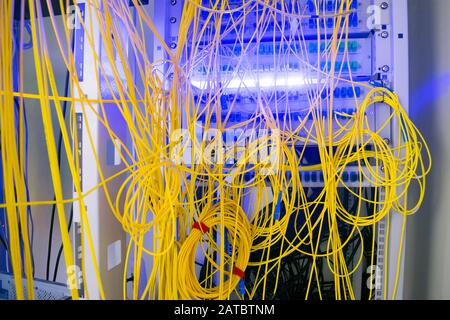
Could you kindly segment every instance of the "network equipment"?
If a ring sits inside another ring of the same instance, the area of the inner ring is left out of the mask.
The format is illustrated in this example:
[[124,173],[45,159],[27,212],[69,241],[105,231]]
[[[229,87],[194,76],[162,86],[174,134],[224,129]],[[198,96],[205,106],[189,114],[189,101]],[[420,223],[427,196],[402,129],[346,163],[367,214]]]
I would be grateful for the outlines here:
[[[5,230],[0,229],[8,264],[0,264],[0,270],[13,273],[0,283],[7,297],[42,298],[33,279],[45,278],[38,267],[46,263],[47,279],[55,250],[58,254],[53,280],[67,279],[69,295],[57,289],[48,297],[99,299],[362,299],[402,299],[404,244],[407,217],[415,213],[421,204],[431,160],[427,145],[408,116],[407,0],[234,0],[120,1],[79,0],[59,10],[63,23],[58,22],[53,9],[44,10],[30,1],[27,7],[29,22],[19,16],[19,34],[29,34],[38,94],[24,92],[22,72],[13,81],[17,85],[0,87],[1,97],[18,105],[18,115],[1,105],[1,133],[4,197],[0,199],[0,210],[5,210]],[[14,127],[24,130],[15,119],[26,119],[25,102],[38,100],[45,145],[42,151],[46,157],[51,193],[48,199],[33,199],[35,186],[19,168],[28,167],[23,160],[25,141],[17,147]],[[44,234],[49,222],[28,210],[51,206],[51,236],[44,254],[38,256],[28,236],[33,221],[37,238]],[[60,56],[66,76],[64,95],[58,92],[55,56]],[[421,197],[411,205],[409,189],[418,184]],[[4,45],[14,41],[3,26],[0,33]],[[0,18],[11,19],[12,6],[4,5]],[[20,55],[1,56],[11,67]],[[39,21],[49,15],[44,33]],[[50,51],[47,43],[54,43],[57,50]],[[53,245],[57,227],[57,250]]]
[[[37,300],[69,300],[71,297],[70,292],[66,284],[57,283],[48,281],[36,280],[34,283],[35,296]],[[0,273],[0,300],[16,300],[17,298],[15,282],[13,276],[10,274]],[[23,285],[25,285],[25,279],[23,279]]]

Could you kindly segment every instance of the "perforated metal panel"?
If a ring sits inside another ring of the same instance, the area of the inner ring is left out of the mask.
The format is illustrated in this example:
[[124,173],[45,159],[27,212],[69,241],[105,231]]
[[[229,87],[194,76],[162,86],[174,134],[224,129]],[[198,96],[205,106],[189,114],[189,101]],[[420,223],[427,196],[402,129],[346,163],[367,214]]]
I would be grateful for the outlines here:
[[[36,300],[64,300],[71,296],[69,291],[67,287],[63,284],[50,282],[39,280],[34,280],[34,291]],[[0,299],[13,300],[17,299],[16,291],[16,287],[14,281],[13,276],[9,274],[0,274]],[[23,279],[23,284],[25,289],[26,281],[27,280]]]

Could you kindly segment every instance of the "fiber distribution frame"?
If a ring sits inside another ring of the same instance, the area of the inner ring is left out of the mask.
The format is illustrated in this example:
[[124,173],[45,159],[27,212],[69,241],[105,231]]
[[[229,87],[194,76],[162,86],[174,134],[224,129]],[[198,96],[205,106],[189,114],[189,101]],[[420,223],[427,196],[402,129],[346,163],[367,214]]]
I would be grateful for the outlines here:
[[[222,140],[227,148],[232,140],[240,146],[253,147],[248,141],[252,134],[275,128],[294,134],[291,146],[299,157],[296,164],[310,169],[300,170],[298,183],[308,192],[308,199],[316,199],[328,181],[320,164],[324,162],[314,131],[332,132],[334,137],[346,134],[344,128],[352,124],[356,117],[364,117],[368,127],[393,148],[399,144],[395,135],[399,125],[391,115],[391,107],[381,101],[362,107],[373,87],[381,87],[397,93],[403,106],[408,106],[408,61],[407,6],[406,1],[298,1],[259,1],[230,1],[226,4],[203,0],[195,29],[203,31],[190,33],[185,51],[186,72],[191,74],[193,106],[189,114],[183,118],[187,130],[193,118],[202,130],[213,128],[223,136]],[[361,242],[348,246],[343,254],[350,255],[351,266],[360,265],[352,274],[351,286],[357,299],[373,297],[379,299],[402,297],[403,267],[398,264],[398,255],[402,255],[403,218],[392,213],[388,227],[385,218],[379,221],[376,229],[370,230],[372,226],[362,230]],[[354,161],[339,169],[339,181],[336,191],[345,199],[343,204],[350,214],[370,215],[374,205],[365,208],[354,194],[359,193],[373,198],[384,197],[382,190],[375,191],[371,174],[383,174],[373,161]],[[290,261],[274,269],[269,277],[274,283],[254,293],[254,297],[279,298],[327,297],[322,291],[308,292],[308,277],[292,270],[283,275],[283,268],[306,268],[311,275],[308,264],[318,263],[324,270],[331,266],[324,261],[309,261],[305,255],[293,253]],[[166,40],[176,48],[182,2],[167,6],[171,23]],[[270,196],[262,202],[276,208],[267,210],[279,218],[290,200],[293,206],[299,206],[302,200],[284,199],[272,193],[271,181],[267,184]],[[333,288],[328,296],[336,298],[332,272],[319,272],[325,288],[328,284]],[[241,182],[250,186],[242,193],[251,192],[255,174],[250,165]],[[305,220],[289,219],[286,229],[300,230]],[[237,162],[246,156],[238,152],[235,161],[223,158],[231,173]],[[281,188],[294,188],[291,173],[287,170]],[[279,286],[293,291],[278,290],[276,294],[276,277],[288,277]],[[183,156],[186,163],[198,162],[195,152]],[[377,148],[368,140],[366,144],[362,143],[354,149],[363,147],[370,152]],[[325,246],[329,236],[325,230],[323,239],[316,235],[320,246]],[[244,205],[248,206],[254,197],[242,195]],[[270,141],[263,153],[271,159]],[[248,273],[250,279],[262,270],[254,269]],[[272,250],[281,250],[279,242]],[[323,127],[317,128],[317,123],[321,119]],[[357,260],[364,254],[366,261]],[[261,252],[257,259],[264,259]]]
[[[421,204],[431,160],[425,140],[409,118],[407,0],[163,0],[159,1],[79,0],[66,2],[64,9],[41,8],[35,1],[24,1],[25,20],[8,0],[0,6],[0,20],[16,20],[17,30],[12,40],[7,24],[0,29],[3,43],[18,47],[11,54],[2,51],[2,61],[8,62],[0,82],[1,110],[1,169],[0,230],[3,244],[0,248],[0,298],[85,299],[321,299],[402,299],[404,248],[407,217],[415,213]],[[30,135],[20,123],[31,115],[25,103],[39,102],[34,137],[45,136],[40,155],[29,154],[23,134]],[[29,93],[23,87],[23,70],[12,66],[28,56],[36,75],[36,88]],[[48,181],[28,179],[26,158],[47,162]],[[410,187],[418,185],[421,197],[413,205],[409,199]],[[33,239],[47,238],[47,227],[51,230],[47,247],[33,246]],[[58,87],[57,74],[66,74],[66,86],[63,95]],[[43,182],[48,184],[52,194],[35,198]],[[34,213],[51,206],[50,228],[44,214]],[[24,32],[31,41],[22,47]],[[48,271],[54,265],[53,282]]]

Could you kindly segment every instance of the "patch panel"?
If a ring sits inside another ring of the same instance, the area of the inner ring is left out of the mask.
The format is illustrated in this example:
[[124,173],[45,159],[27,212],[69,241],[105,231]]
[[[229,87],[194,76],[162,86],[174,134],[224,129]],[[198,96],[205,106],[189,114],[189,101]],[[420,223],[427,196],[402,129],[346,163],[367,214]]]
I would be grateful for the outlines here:
[[[339,175],[339,183],[340,187],[353,188],[357,188],[361,187],[368,188],[373,187],[373,183],[368,180],[365,175],[369,173],[362,174],[358,167],[349,167],[342,171]],[[299,177],[302,187],[307,188],[322,188],[325,181],[324,175],[322,171],[304,171],[300,173]],[[253,171],[249,171],[242,174],[243,182],[250,183],[256,179],[257,180],[267,178],[264,176],[258,175]],[[288,181],[292,178],[292,174],[288,171],[284,173],[287,181]],[[234,164],[224,165],[224,168],[231,170],[230,169],[234,168]],[[196,186],[205,185],[205,184],[201,182],[197,182]],[[270,186],[270,182],[268,180],[267,184]]]
[[[263,56],[265,55],[282,54],[290,52],[293,54],[299,54],[301,50],[299,42],[295,41],[292,41],[287,44],[282,45],[278,42],[261,42],[257,48],[255,47],[245,53],[251,52],[251,54]],[[347,48],[347,53],[351,54],[358,53],[363,49],[365,45],[362,40],[349,40],[347,44],[343,41],[338,45],[338,53],[343,54]],[[228,56],[231,52],[235,56],[239,56],[244,53],[241,44],[227,44],[222,46],[221,51],[221,56]],[[319,43],[315,40],[308,40],[308,54],[317,53],[319,48]],[[331,43],[324,40],[320,42],[320,52],[324,54],[327,48],[329,50]]]
[[[323,111],[319,113],[315,112],[314,113],[308,112],[278,112],[273,115],[275,122],[277,122],[280,128],[284,128],[285,126],[296,125],[300,123],[305,123],[305,127],[310,128],[308,123],[312,123],[314,117],[326,120],[328,119],[328,111]],[[252,128],[255,126],[258,127],[263,120],[261,118],[249,113],[233,112],[229,113],[223,111],[221,114],[221,125],[227,128],[240,124],[242,128],[242,122],[249,121],[247,127]],[[332,117],[333,121],[333,128],[336,130],[345,123],[353,121],[357,111],[356,109],[344,109],[346,108],[333,111]],[[217,114],[214,112],[208,116],[204,113],[198,116],[197,121],[199,125],[205,125],[208,118],[209,122],[209,126],[214,127],[218,121]],[[297,133],[300,136],[306,135],[306,132],[301,131]],[[365,112],[365,116],[369,115]],[[369,121],[373,124],[372,120]]]
[[[292,71],[296,72],[309,73],[311,78],[319,78],[318,69],[324,72],[331,70],[331,54],[327,51],[332,44],[323,41],[319,42],[314,40],[310,40],[306,42],[306,48],[302,48],[298,42],[282,43],[274,41],[270,42],[263,42],[258,45],[252,45],[226,44],[221,46],[221,54],[213,65],[206,65],[206,61],[199,61],[191,77],[197,80],[207,79],[216,74],[220,74],[223,82],[246,73],[255,75],[259,73]],[[345,78],[351,72],[352,78],[359,77],[370,78],[373,72],[372,67],[372,40],[369,36],[359,39],[349,40],[346,51],[345,43],[341,41],[335,63],[335,71]],[[207,46],[202,48],[206,53],[209,49]],[[321,52],[319,56],[317,51],[320,46]],[[278,56],[277,61],[273,59],[274,55]]]
[[[298,13],[307,12],[311,14],[316,13],[316,8],[315,1],[311,0],[286,0],[284,3],[284,7],[287,12],[294,12]],[[332,12],[336,10],[336,8],[340,6],[342,1],[340,0],[323,0],[317,1],[318,5],[317,8],[324,9],[328,12]],[[228,3],[227,9],[236,9],[242,7],[244,3],[247,6],[252,3],[248,1],[236,0],[229,0]],[[353,10],[357,10],[360,6],[360,1],[354,0],[348,9]],[[211,0],[204,0],[202,4],[205,7],[211,7]],[[279,10],[283,9],[283,3],[276,3],[275,7]],[[258,7],[255,9],[258,10]],[[232,13],[236,13],[236,11]]]
[[[334,10],[341,5],[342,1],[328,0],[321,0],[323,1],[318,1],[319,5],[316,7],[321,8],[326,8],[324,9],[328,12],[336,11]],[[311,0],[307,0],[306,3],[307,8],[309,13],[314,13],[316,12],[316,8],[315,1]],[[351,3],[351,4],[349,9],[353,9],[355,10],[359,8],[359,2],[356,0]],[[296,1],[297,4],[301,1]]]
[[[250,70],[246,70],[254,73],[273,72],[300,71],[303,69],[300,63],[296,63],[294,62],[290,63],[286,62],[285,64],[279,65],[275,65],[269,61],[268,63],[264,63],[254,64]],[[357,75],[364,72],[360,71],[363,70],[364,66],[359,60],[351,60],[349,61],[336,61],[334,64],[334,69],[338,72],[345,74],[351,73]],[[237,70],[235,66],[225,64],[218,67],[222,74],[232,74]],[[320,66],[322,71],[330,71],[332,67],[332,61],[321,61]],[[198,74],[204,76],[212,74],[214,67],[209,70],[203,66],[198,69]],[[317,64],[313,64],[312,66],[315,70],[317,68]]]
[[[334,70],[344,73],[350,73],[350,71],[353,73],[357,73],[362,67],[362,66],[358,60],[352,60],[350,61],[343,61],[345,62],[340,61],[336,61],[334,64]],[[320,65],[321,65],[321,70],[324,71],[328,71],[332,70],[332,63],[331,61],[325,62],[327,61],[322,61]]]
[[[306,184],[324,183],[324,176],[322,171],[309,171],[305,172],[302,172],[300,176],[300,180]],[[360,174],[356,167],[354,170],[350,169],[348,171],[344,171],[341,176],[340,178],[343,184],[344,183],[354,183],[354,184],[358,183],[362,180],[363,182],[364,178],[361,174]],[[308,185],[311,186],[313,185]]]
[[[213,31],[216,27],[216,22],[220,19],[220,31],[223,36],[223,40],[232,41],[235,39],[237,34],[246,37],[251,38],[252,33],[256,26],[260,21],[261,17],[265,18],[260,29],[264,30],[266,35],[275,35],[279,37],[317,37],[317,28],[320,28],[320,34],[324,35],[332,33],[332,30],[338,22],[338,17],[332,14],[340,7],[341,1],[319,1],[317,7],[314,1],[306,0],[294,1],[285,1],[283,9],[283,3],[276,3],[275,6],[279,11],[267,16],[268,7],[256,2],[246,2],[246,8],[253,9],[246,16],[244,26],[243,13],[239,10],[228,13],[217,14],[213,14],[208,10],[202,10],[200,15],[203,22],[209,21],[207,26]],[[356,0],[344,11],[349,12],[347,20],[341,19],[341,26],[345,26],[348,20],[348,28],[351,33],[369,33],[367,22],[370,18],[367,12],[367,6],[361,5],[363,4]],[[230,9],[234,9],[242,6],[243,2],[237,2],[230,5]],[[284,11],[292,15],[282,18],[280,11]],[[211,7],[210,3],[206,2],[204,7]]]
[[[298,102],[307,102],[309,97],[315,96],[315,91],[306,89],[288,89],[284,90],[280,89],[281,90],[261,90],[262,95],[267,97],[271,96],[279,102],[287,101]],[[251,94],[239,93],[230,93],[220,95],[220,102],[223,109],[228,109],[228,106],[235,104],[242,105],[256,103],[256,96]],[[367,91],[364,87],[357,85],[353,86],[347,85],[348,86],[343,85],[341,86],[337,86],[333,91],[333,96],[336,100],[360,98]],[[208,95],[196,94],[194,97],[194,104],[201,104],[209,98]],[[326,100],[330,95],[330,90],[326,89],[321,92],[321,98]]]
[[[260,94],[267,105],[271,106],[271,103],[276,101],[278,105],[288,104],[291,110],[305,109],[309,103],[317,94],[317,89],[301,88],[303,89],[269,90],[261,90]],[[254,105],[257,103],[258,95],[242,92],[244,93],[225,93],[220,96],[220,103],[222,110],[226,111],[230,109],[235,110],[246,111],[254,111]],[[355,106],[354,101],[362,99],[367,90],[366,88],[358,85],[353,86],[347,85],[338,85],[333,91],[333,98],[335,102],[342,102],[344,107],[347,100],[349,106]],[[204,106],[208,96],[200,94],[194,95],[194,104]],[[325,100],[331,97],[331,90],[327,88],[323,88],[319,93],[322,99]]]
[[[338,51],[341,55],[342,54],[346,51],[350,54],[358,53],[361,48],[361,43],[360,45],[359,40],[351,40],[353,41],[348,41],[347,46],[345,42],[341,42],[338,47]],[[319,50],[319,45],[315,40],[314,42],[310,41],[308,47],[308,52],[311,53],[317,53]],[[324,53],[327,48],[327,44],[324,40],[320,45],[320,53]]]
[[[366,178],[367,172],[363,175],[358,167],[349,167],[342,171],[339,175],[339,183],[340,187],[353,188],[366,187],[364,188],[373,187],[373,183]],[[299,176],[302,187],[307,188],[322,188],[325,181],[324,175],[322,171],[303,171]],[[243,178],[244,182],[249,183],[256,179],[261,179],[262,177],[258,175],[253,172],[247,172],[243,174]],[[289,181],[292,176],[289,172],[285,172],[286,180]],[[270,185],[269,181],[267,185]]]
[[[334,28],[336,24],[337,23],[336,18],[332,17],[325,18],[316,17],[318,18],[310,18],[308,21],[308,25],[309,29],[318,29],[319,27],[323,29],[327,28],[330,29]],[[348,20],[348,24],[349,28],[358,28],[360,24],[358,13],[351,13],[349,16]],[[344,26],[346,24],[345,20],[341,20],[340,26]]]

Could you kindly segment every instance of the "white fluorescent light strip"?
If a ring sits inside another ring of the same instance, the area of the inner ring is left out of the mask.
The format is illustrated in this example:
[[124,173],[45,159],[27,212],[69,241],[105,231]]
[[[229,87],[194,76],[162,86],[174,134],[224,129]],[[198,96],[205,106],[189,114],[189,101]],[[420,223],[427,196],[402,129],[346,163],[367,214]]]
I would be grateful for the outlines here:
[[[252,78],[252,79],[244,77],[243,79],[236,77],[228,81],[223,81],[223,87],[227,89],[250,88],[260,88],[283,87],[301,87],[307,85],[317,84],[319,82],[318,79],[308,79],[303,76],[296,73],[290,73],[286,76],[278,76],[274,75],[257,78]],[[215,81],[211,81],[199,80],[193,79],[191,82],[193,86],[194,86],[202,90],[208,89],[206,88]]]

